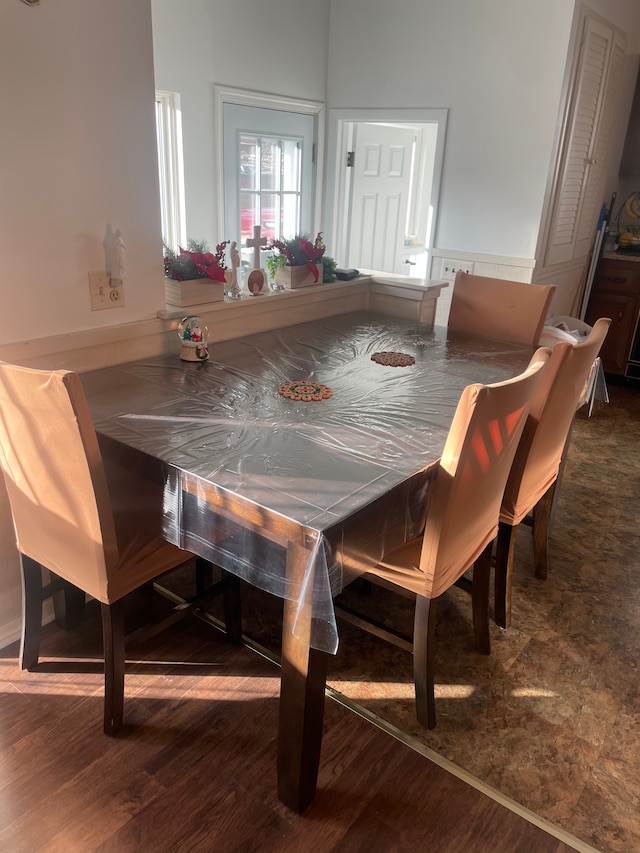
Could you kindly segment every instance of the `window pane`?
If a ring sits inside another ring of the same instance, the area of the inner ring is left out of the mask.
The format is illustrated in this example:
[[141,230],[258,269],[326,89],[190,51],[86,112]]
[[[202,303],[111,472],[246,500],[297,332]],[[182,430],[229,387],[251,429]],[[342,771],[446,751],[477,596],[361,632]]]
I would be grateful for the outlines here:
[[182,154],[180,132],[180,114],[177,98],[172,92],[156,92],[155,107],[159,178],[162,233],[164,243],[176,251],[185,241],[184,204],[182,169]]
[[300,192],[301,147],[297,140],[282,140],[282,166],[283,174],[282,189],[286,191]]
[[240,241],[243,248],[247,237],[253,237],[253,226],[260,223],[262,235],[269,240],[292,236],[299,232],[302,150],[300,139],[288,139],[244,133],[238,135],[239,142],[240,184]]
[[259,195],[247,192],[240,192],[240,198],[241,220],[241,237],[240,241],[243,246],[247,237],[253,237],[253,226],[258,223],[258,218],[256,208],[259,203]]
[[262,235],[266,237],[270,240],[277,236],[278,228],[278,196],[274,193],[261,193],[261,217]]
[[245,135],[240,135],[240,155],[239,159],[240,165],[240,190],[256,190],[256,184],[257,138]]
[[279,190],[280,167],[279,146],[277,139],[262,138],[261,143],[261,190]]
[[167,162],[165,154],[165,146],[164,142],[165,134],[163,118],[162,105],[157,99],[155,103],[156,123],[156,132],[158,155],[161,219],[162,237],[164,243],[168,245],[170,241],[169,231],[168,214],[167,183],[166,181],[167,169]]
[[282,236],[286,238],[292,237],[298,232],[299,226],[299,194],[284,194],[282,198]]

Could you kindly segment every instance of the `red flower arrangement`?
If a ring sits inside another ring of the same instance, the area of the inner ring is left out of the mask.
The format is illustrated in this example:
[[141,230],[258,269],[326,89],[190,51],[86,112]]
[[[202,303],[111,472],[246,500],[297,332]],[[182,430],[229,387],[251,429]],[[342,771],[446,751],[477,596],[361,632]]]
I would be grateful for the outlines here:
[[197,241],[189,239],[187,251],[180,247],[177,253],[165,245],[164,252],[164,263],[165,275],[178,281],[194,279],[208,279],[216,281],[225,282],[225,249],[229,241],[224,241],[216,246],[215,254],[208,251],[208,245],[203,241]]
[[319,232],[313,244],[306,235],[298,235],[289,239],[277,239],[267,246],[261,247],[263,251],[278,252],[267,258],[266,263],[271,275],[275,277],[275,272],[279,267],[309,265],[317,282],[319,275],[318,263],[323,261],[326,246],[324,242],[322,232]]

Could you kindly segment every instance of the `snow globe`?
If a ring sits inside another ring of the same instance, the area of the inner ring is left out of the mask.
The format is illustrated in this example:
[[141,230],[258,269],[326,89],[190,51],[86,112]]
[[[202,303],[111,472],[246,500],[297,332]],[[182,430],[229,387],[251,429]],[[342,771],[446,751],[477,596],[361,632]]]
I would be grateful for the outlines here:
[[209,355],[207,347],[208,331],[208,326],[206,322],[202,317],[196,316],[186,316],[180,323],[178,327],[178,333],[181,343],[180,359],[186,361],[203,361],[208,359]]

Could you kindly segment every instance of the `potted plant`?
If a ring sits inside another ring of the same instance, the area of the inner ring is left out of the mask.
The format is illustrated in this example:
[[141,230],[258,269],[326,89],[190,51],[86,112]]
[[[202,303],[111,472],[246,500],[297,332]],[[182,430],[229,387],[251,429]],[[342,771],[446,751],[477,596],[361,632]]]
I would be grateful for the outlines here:
[[225,249],[229,241],[224,241],[216,246],[215,253],[210,252],[206,242],[189,239],[185,250],[181,246],[177,252],[164,244],[165,287],[167,303],[181,307],[196,305],[223,300],[226,280]]
[[262,249],[272,253],[266,257],[266,265],[273,280],[277,283],[287,284],[291,289],[334,280],[335,260],[324,255],[326,247],[323,238],[321,231],[312,243],[307,235],[298,235],[288,239],[277,239]]

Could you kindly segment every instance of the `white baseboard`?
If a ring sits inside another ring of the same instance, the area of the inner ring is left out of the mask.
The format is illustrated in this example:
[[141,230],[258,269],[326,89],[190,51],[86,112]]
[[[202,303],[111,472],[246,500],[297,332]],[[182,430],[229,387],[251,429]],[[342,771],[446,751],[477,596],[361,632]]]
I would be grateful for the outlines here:
[[22,627],[22,621],[20,617],[0,625],[0,648],[3,649],[16,641],[20,640]]

